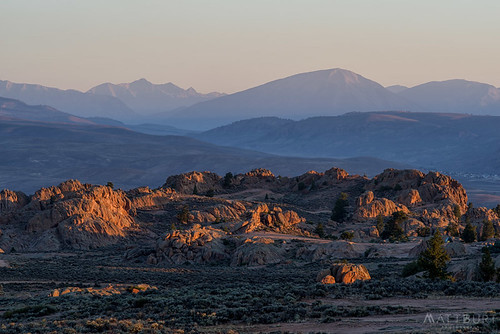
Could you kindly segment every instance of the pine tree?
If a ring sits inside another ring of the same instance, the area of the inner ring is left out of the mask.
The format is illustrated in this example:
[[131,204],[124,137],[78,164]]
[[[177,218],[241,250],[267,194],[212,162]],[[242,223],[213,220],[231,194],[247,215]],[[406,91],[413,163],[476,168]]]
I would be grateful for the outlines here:
[[189,214],[190,216],[189,210],[189,206],[187,205],[185,205],[182,209],[177,215],[177,218],[180,223],[187,223],[189,220]]
[[389,239],[392,241],[406,241],[407,239],[403,229],[401,228],[400,224],[405,221],[409,217],[402,211],[398,211],[393,213],[393,214],[389,220],[385,225],[383,231],[381,235],[382,239]]
[[497,215],[500,219],[500,204],[499,204],[494,208],[492,209]]
[[232,185],[233,175],[231,172],[229,172],[225,174],[224,179],[223,186],[224,188],[228,188]]
[[477,240],[477,235],[476,228],[472,226],[472,225],[469,221],[466,225],[464,230],[462,234],[462,239],[463,239],[465,243],[471,243]]
[[345,219],[347,215],[348,197],[347,193],[342,192],[337,199],[333,210],[332,211],[331,219],[338,222],[344,222]]
[[193,195],[198,195],[198,191],[196,183],[193,189]]
[[449,277],[446,271],[447,264],[450,260],[449,254],[445,251],[444,244],[441,234],[437,228],[436,231],[431,239],[429,239],[427,249],[421,253],[417,262],[420,267],[425,270],[428,277],[432,279],[446,279]]
[[457,221],[459,221],[461,217],[461,213],[460,206],[456,204],[454,206],[453,212],[455,217]]
[[488,247],[484,247],[482,251],[483,251],[482,260],[480,264],[479,265],[479,272],[482,280],[486,282],[487,281],[489,281],[493,279],[495,275],[495,266],[493,261]]
[[460,235],[458,228],[458,224],[455,222],[451,221],[446,228],[446,231],[450,236],[457,237]]
[[325,236],[324,227],[322,223],[318,223],[315,230],[316,234],[321,238],[323,238]]
[[495,230],[493,224],[490,220],[484,220],[483,223],[481,238],[483,241],[487,240],[495,235]]
[[376,222],[376,227],[379,233],[379,235],[381,235],[383,231],[384,227],[384,218],[383,216],[379,214],[377,217]]

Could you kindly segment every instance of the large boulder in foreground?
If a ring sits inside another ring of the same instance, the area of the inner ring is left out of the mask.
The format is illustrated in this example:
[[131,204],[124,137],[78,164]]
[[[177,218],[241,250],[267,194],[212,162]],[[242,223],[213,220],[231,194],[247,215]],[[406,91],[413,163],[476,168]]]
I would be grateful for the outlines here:
[[349,263],[337,263],[339,264],[334,264],[328,269],[320,272],[317,277],[317,281],[326,284],[341,283],[350,284],[358,280],[370,280],[371,277],[368,271],[364,265],[357,265]]

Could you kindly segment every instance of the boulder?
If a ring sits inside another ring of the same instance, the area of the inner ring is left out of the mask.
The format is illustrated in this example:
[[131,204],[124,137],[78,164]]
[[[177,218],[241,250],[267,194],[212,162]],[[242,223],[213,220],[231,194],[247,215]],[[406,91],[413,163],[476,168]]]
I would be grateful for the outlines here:
[[370,280],[371,277],[368,271],[364,265],[357,265],[349,263],[338,263],[334,264],[327,270],[320,272],[317,278],[317,281],[326,284],[339,283],[350,284],[358,280]]

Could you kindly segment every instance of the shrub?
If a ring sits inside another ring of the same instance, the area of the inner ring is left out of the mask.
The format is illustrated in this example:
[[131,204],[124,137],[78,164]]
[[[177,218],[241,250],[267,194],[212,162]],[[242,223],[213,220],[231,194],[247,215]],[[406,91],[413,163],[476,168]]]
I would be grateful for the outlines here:
[[354,237],[354,233],[351,231],[345,231],[341,233],[340,238],[344,240],[348,240],[351,241]]
[[422,237],[426,237],[430,236],[430,228],[428,227],[421,227],[416,230],[418,236]]
[[413,261],[409,263],[403,268],[402,275],[403,277],[407,277],[415,274],[421,271],[422,271],[422,269],[419,265],[417,261]]
[[320,238],[324,238],[325,237],[325,233],[323,224],[322,223],[318,223],[316,227],[315,232]]

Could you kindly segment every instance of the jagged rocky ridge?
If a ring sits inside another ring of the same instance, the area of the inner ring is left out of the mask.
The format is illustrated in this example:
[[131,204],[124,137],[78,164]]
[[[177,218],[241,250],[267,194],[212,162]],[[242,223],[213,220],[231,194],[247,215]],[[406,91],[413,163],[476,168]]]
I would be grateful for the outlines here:
[[[270,170],[256,169],[244,174],[220,176],[210,172],[193,172],[172,176],[158,189],[143,187],[127,191],[115,190],[108,186],[83,184],[75,180],[70,180],[53,187],[41,189],[31,196],[8,190],[0,191],[0,248],[6,252],[28,252],[93,249],[103,247],[121,247],[125,252],[125,260],[144,261],[151,264],[218,263],[233,265],[257,265],[286,262],[292,259],[303,261],[329,261],[342,258],[389,256],[414,257],[419,251],[400,253],[381,244],[367,243],[379,237],[375,222],[378,216],[387,218],[397,211],[404,211],[408,218],[401,224],[407,236],[416,236],[418,229],[424,227],[445,229],[450,223],[456,223],[456,207],[481,231],[483,222],[486,218],[494,223],[496,231],[500,231],[499,218],[493,210],[469,207],[466,191],[457,181],[448,176],[435,172],[423,173],[416,170],[399,170],[389,169],[371,179],[357,175],[350,175],[342,169],[333,168],[321,173],[312,171],[293,178],[276,176]],[[331,220],[331,211],[341,193],[347,193],[346,219],[342,222]],[[318,222],[323,225],[325,233],[337,237],[344,231],[353,231],[353,241],[320,239],[317,233]],[[463,254],[465,250],[455,247],[451,252]],[[464,228],[463,218],[458,224],[459,230]]]

